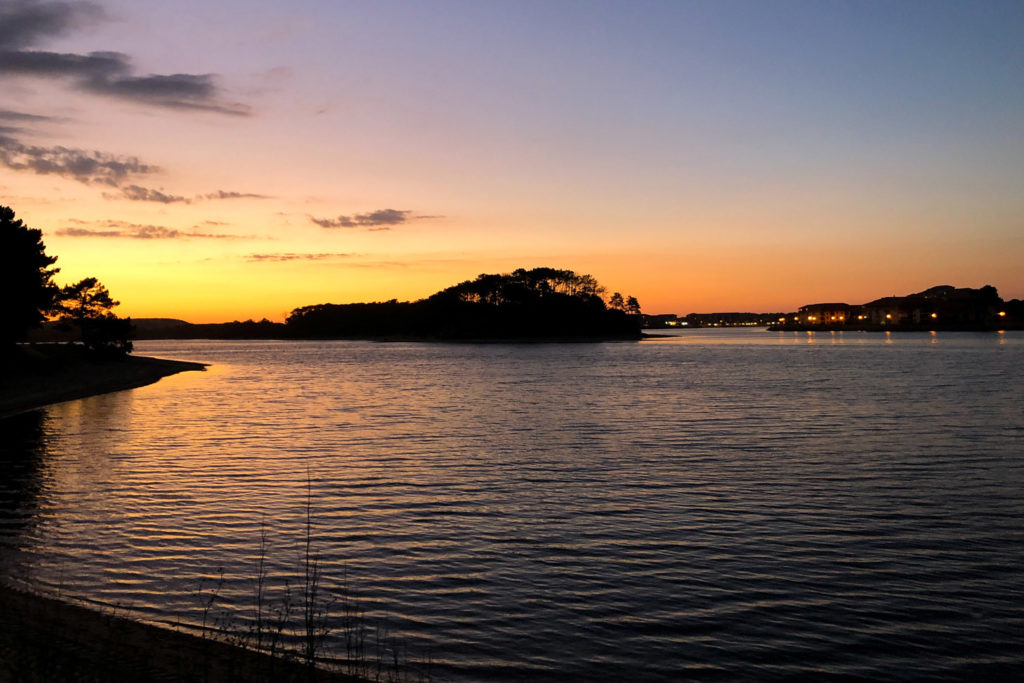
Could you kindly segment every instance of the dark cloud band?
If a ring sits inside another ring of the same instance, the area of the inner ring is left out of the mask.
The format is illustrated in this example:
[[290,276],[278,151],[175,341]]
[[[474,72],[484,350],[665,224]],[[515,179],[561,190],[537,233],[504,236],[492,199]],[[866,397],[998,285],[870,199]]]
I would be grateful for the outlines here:
[[121,157],[100,152],[80,150],[61,146],[47,147],[26,145],[8,136],[0,136],[0,163],[14,170],[30,171],[38,174],[63,176],[88,184],[101,184],[116,187],[121,185],[130,176],[156,172],[156,167],[145,164],[135,157]]
[[318,218],[310,216],[312,222],[324,228],[356,228],[360,227],[379,228],[385,228],[405,223],[409,220],[410,210],[397,210],[388,208],[361,214],[356,214],[351,216],[343,215],[333,218]]
[[49,2],[36,2],[32,0],[6,0],[0,6],[0,25],[3,29],[0,33],[0,48],[20,48],[35,44],[42,39],[63,35],[74,30],[93,23],[106,17],[103,11],[96,3],[55,1]]
[[[98,228],[69,227],[56,231],[58,236],[88,238],[124,238],[148,240],[190,239],[234,239],[240,237],[236,235],[181,230],[158,225],[131,224],[121,221],[110,220],[100,223]],[[73,219],[69,221],[80,225],[85,222]]]
[[212,74],[133,75],[131,61],[127,55],[116,52],[93,52],[86,54],[62,53],[25,49],[47,38],[64,34],[103,18],[102,11],[93,3],[47,2],[31,2],[16,0],[0,5],[0,74],[69,79],[80,90],[156,106],[207,111],[236,115],[247,115],[250,111],[245,105],[224,101]]
[[183,196],[170,195],[158,190],[143,187],[136,185],[128,185],[121,188],[122,195],[129,200],[156,202],[168,204],[173,203],[189,203],[189,199]]

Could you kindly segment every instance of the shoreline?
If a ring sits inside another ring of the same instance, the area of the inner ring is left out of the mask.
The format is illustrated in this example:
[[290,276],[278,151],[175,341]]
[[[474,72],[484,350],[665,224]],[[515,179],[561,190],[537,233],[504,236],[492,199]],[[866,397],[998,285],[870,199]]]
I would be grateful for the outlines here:
[[91,357],[74,347],[35,345],[17,349],[15,357],[9,360],[9,367],[0,381],[0,419],[53,404],[118,391],[137,388],[154,383],[164,377],[187,371],[204,371],[207,365],[200,363],[130,355],[124,358],[106,359]]
[[106,612],[57,599],[23,591],[0,582],[0,682],[22,683],[76,681],[202,681],[209,683],[244,681],[273,683],[302,682],[359,683],[360,679],[340,673],[310,668],[303,662],[239,647],[213,636],[204,637],[136,621],[115,611]]

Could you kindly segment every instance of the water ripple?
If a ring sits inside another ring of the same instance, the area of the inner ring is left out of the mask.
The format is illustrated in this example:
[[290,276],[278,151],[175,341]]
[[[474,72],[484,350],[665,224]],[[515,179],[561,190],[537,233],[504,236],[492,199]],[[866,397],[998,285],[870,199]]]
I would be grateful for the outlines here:
[[988,335],[848,335],[810,346],[805,338],[745,330],[635,344],[503,345],[235,342],[142,342],[142,353],[213,362],[209,373],[179,375],[142,389],[64,404],[0,423],[0,563],[8,580],[134,612],[139,619],[197,629],[203,622],[205,601],[218,584],[217,617],[249,619],[262,527],[273,600],[301,582],[307,494],[314,542],[328,589],[349,592],[374,619],[385,616],[413,653],[429,651],[441,678],[456,680],[561,680],[1009,679],[1024,670],[1024,461],[1024,338],[1009,332],[996,344]]

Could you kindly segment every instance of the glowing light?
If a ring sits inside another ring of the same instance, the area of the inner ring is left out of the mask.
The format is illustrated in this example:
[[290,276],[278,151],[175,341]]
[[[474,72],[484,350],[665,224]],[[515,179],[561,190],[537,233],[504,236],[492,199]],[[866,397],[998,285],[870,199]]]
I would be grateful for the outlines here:
[[938,313],[932,313],[931,316],[934,319],[938,317],[937,314]]
[[886,318],[889,319],[893,318],[892,317],[892,315],[890,314],[886,314]]
[[1005,317],[1006,314],[1005,311],[1001,311],[997,314],[1001,317]]

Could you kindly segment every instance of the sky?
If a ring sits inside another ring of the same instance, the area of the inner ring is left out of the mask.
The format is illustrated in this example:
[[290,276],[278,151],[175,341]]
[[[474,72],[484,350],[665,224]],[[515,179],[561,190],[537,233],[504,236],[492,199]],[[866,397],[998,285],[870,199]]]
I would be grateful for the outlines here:
[[43,233],[48,253],[59,257],[59,283],[97,276],[120,302],[120,316],[181,318],[194,322],[284,318],[296,306],[418,298],[481,274],[548,265],[591,274],[611,291],[637,296],[645,312],[786,311],[821,300],[856,303],[942,284],[997,287],[1004,298],[1024,298],[1024,2],[921,0],[663,0],[368,0],[70,1],[0,0],[0,202]]

